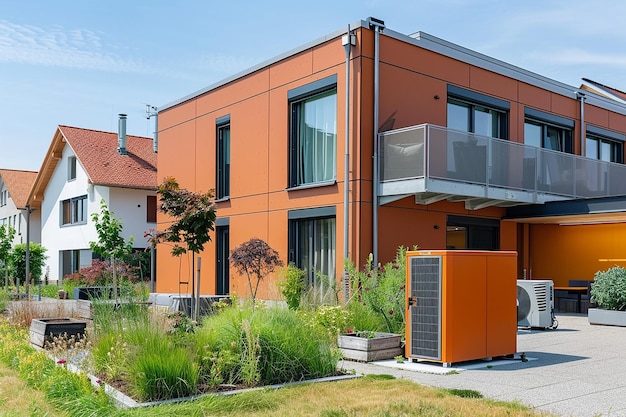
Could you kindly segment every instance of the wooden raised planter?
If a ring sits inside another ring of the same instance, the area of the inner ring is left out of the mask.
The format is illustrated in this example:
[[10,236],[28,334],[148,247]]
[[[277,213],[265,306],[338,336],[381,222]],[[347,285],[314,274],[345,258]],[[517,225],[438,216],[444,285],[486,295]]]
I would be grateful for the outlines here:
[[344,358],[359,361],[368,362],[378,360],[391,359],[404,353],[401,344],[401,335],[397,334],[379,332],[375,332],[373,337],[365,337],[361,336],[357,333],[341,334],[338,337],[338,346],[342,351]]
[[51,343],[54,337],[58,337],[66,334],[68,338],[72,336],[81,336],[85,334],[86,322],[72,318],[41,318],[39,319],[33,319],[30,328],[30,340],[33,345],[44,348],[46,341]]

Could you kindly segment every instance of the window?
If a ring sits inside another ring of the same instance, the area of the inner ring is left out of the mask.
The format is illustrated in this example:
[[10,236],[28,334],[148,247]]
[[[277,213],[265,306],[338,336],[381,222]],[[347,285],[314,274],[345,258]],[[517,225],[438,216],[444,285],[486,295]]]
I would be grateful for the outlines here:
[[289,212],[289,260],[305,271],[307,284],[311,287],[321,289],[325,281],[321,279],[321,275],[331,280],[335,280],[336,240],[336,232],[335,207],[313,209],[295,210]]
[[76,179],[76,156],[72,156],[68,158],[68,181]]
[[330,182],[336,180],[336,146],[337,124],[337,106],[336,75],[293,90],[288,93],[290,113],[290,187],[296,187],[309,184],[316,184]]
[[157,213],[157,201],[156,196],[147,196],[146,207],[146,222],[152,223],[156,223]]
[[4,206],[7,204],[8,196],[8,192],[5,188],[4,190],[0,191],[0,206]]
[[226,116],[216,120],[217,130],[216,134],[217,138],[217,170],[216,199],[225,199],[229,197],[230,193],[230,116]]
[[92,258],[93,256],[90,250],[86,249],[78,249],[74,250],[66,250],[60,251],[61,263],[60,267],[61,269],[62,277],[66,277],[68,275],[79,272],[81,268],[91,265]]
[[462,89],[456,86],[448,85],[448,92],[447,115],[447,128],[474,133],[478,135],[496,138],[508,139],[508,112],[510,108],[510,104],[506,101],[471,91]]
[[447,249],[499,250],[499,221],[492,219],[449,215],[447,221]]
[[532,109],[526,108],[525,113],[524,136],[524,143],[531,146],[569,153],[573,153],[573,137],[574,121]]
[[216,219],[216,256],[217,269],[216,280],[216,295],[225,295],[229,294],[230,290],[229,263],[229,225],[228,218],[222,218],[220,219]]
[[61,202],[62,210],[61,225],[75,224],[81,224],[87,222],[87,196],[86,195],[66,200]]
[[588,125],[587,128],[585,155],[588,158],[596,159],[609,162],[622,163],[624,162],[623,155],[624,149],[623,145],[626,138],[626,135],[624,135],[593,126]]

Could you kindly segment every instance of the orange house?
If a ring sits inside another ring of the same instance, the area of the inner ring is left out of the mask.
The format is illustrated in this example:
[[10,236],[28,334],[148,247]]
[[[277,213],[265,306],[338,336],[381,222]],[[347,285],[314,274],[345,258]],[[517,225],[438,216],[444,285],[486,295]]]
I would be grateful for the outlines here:
[[[320,273],[341,282],[344,258],[362,266],[371,252],[377,262],[391,261],[399,245],[424,249],[477,249],[518,251],[518,277],[553,279],[557,285],[567,285],[568,279],[592,279],[595,271],[624,262],[626,219],[624,144],[626,136],[626,105],[596,89],[572,87],[421,32],[409,36],[392,31],[380,20],[370,17],[159,108],[158,177],[174,176],[182,187],[195,191],[216,190],[217,228],[203,254],[200,293],[247,295],[247,281],[228,266],[228,251],[254,236],[262,239],[279,252],[285,262],[293,262],[307,271],[309,285],[319,285]],[[191,293],[191,271],[198,266],[192,256],[172,257],[167,247],[160,244],[157,253],[157,293]],[[273,278],[264,281],[258,294],[265,299],[280,299]],[[168,220],[160,215],[158,225],[164,227]]]

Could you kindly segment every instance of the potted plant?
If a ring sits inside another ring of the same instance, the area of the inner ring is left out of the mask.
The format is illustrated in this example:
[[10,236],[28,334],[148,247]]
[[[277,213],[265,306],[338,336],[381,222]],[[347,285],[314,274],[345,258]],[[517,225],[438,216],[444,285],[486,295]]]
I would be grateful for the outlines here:
[[620,266],[616,266],[605,271],[599,271],[595,274],[594,281],[590,289],[591,303],[597,307],[588,309],[588,319],[590,324],[599,324],[619,326],[626,326],[626,269]]

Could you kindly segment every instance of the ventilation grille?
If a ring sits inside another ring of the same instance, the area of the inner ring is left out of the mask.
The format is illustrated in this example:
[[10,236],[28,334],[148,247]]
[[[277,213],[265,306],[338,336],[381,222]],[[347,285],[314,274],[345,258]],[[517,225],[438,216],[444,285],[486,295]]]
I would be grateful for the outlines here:
[[548,308],[548,293],[549,287],[544,284],[534,284],[533,289],[536,297],[537,309],[540,311],[546,311]]
[[418,256],[410,259],[410,296],[417,300],[416,305],[410,307],[411,331],[411,356],[437,359],[441,359],[441,301],[441,257],[434,257]]

